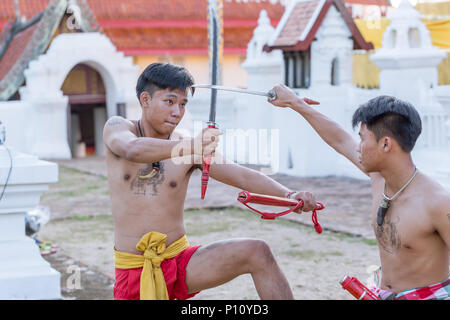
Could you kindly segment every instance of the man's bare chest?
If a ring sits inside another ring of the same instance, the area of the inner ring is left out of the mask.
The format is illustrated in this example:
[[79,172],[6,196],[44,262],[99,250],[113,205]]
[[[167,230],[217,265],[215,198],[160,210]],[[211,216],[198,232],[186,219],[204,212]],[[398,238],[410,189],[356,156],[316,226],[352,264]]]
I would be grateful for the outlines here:
[[193,171],[191,166],[176,164],[169,160],[161,161],[156,165],[154,164],[127,164],[122,167],[122,182],[124,186],[132,195],[154,197],[166,193],[180,192],[186,189],[190,174]]
[[[378,209],[375,202],[372,211],[371,223],[379,246],[382,251],[389,254],[394,255],[398,254],[402,251],[411,252],[419,250],[423,247],[423,243],[427,240],[432,232],[432,229],[420,201],[412,201],[411,199],[407,200],[393,202],[387,211],[382,224],[380,226],[377,221]],[[381,196],[379,201],[381,204]]]

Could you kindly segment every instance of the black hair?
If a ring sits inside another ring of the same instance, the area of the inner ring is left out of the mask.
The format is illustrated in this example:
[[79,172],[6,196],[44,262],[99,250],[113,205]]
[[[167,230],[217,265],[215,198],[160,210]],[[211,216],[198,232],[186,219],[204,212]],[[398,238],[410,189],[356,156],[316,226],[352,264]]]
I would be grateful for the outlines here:
[[384,136],[389,136],[395,139],[404,152],[411,152],[422,130],[422,125],[419,113],[409,102],[403,101],[394,97],[383,95],[372,99],[362,105],[354,112],[352,122],[353,129],[360,123],[366,124],[367,128],[373,132],[378,142]]
[[144,70],[137,81],[136,90],[138,100],[140,100],[140,96],[142,92],[147,91],[152,96],[155,91],[169,88],[171,90],[179,89],[183,91],[190,87],[193,96],[195,89],[191,87],[194,83],[194,78],[186,68],[176,65],[168,63],[152,63]]

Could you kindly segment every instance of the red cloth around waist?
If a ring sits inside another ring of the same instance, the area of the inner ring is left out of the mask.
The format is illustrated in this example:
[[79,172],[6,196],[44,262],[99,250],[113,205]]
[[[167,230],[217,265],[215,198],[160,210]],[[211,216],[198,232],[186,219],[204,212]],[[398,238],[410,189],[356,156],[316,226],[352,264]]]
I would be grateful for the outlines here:
[[[194,296],[199,292],[188,294],[185,280],[186,274],[186,267],[192,255],[200,246],[190,246],[174,258],[164,260],[161,264],[161,268],[163,272],[169,297],[170,300],[185,300]],[[121,269],[115,268],[114,300],[140,300],[140,278],[143,268],[142,268],[126,269]]]

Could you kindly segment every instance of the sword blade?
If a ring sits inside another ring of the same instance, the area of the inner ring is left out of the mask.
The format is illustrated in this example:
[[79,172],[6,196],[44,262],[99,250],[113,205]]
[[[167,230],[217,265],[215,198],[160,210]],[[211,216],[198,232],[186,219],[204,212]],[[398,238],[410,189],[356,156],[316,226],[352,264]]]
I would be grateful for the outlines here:
[[[214,86],[219,84],[220,71],[221,41],[221,23],[219,20],[219,10],[221,10],[222,0],[208,0],[208,8],[209,12],[208,19],[209,21],[208,25],[209,43],[210,65],[210,70],[211,82]],[[211,96],[209,122],[211,124],[215,124],[216,116],[217,94],[217,90],[211,90]]]
[[205,88],[214,90],[218,90],[234,92],[253,95],[264,96],[273,99],[274,97],[274,92],[271,90],[268,92],[257,91],[245,89],[229,87],[216,85],[204,84],[197,84],[192,86],[192,87],[199,88]]
[[[218,58],[219,42],[218,27],[217,14],[216,10],[211,10],[212,20],[212,67],[212,84],[217,86],[218,82],[219,62],[218,63],[219,56]],[[217,91],[212,89],[211,96],[211,102],[209,118],[210,123],[215,123],[216,114],[217,96]]]

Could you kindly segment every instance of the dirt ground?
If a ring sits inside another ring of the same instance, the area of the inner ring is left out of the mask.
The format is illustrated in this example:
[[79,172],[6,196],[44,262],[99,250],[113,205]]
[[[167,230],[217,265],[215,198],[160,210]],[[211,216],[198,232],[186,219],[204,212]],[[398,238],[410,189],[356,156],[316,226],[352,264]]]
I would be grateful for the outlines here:
[[[312,226],[310,214],[295,215],[291,214],[273,221],[263,220],[235,201],[239,190],[213,181],[209,184],[206,201],[200,200],[200,174],[192,176],[186,202],[185,220],[188,238],[191,244],[208,244],[218,240],[233,238],[256,238],[265,240],[270,246],[273,253],[290,284],[296,299],[334,299],[353,300],[352,296],[340,288],[339,280],[346,274],[358,277],[364,283],[369,276],[368,269],[379,264],[378,250],[370,228],[368,213],[370,202],[370,185],[365,181],[333,177],[319,178],[302,178],[278,175],[272,177],[293,189],[312,191],[327,208],[319,214],[319,221],[324,229],[322,234],[317,234]],[[58,253],[45,257],[61,275],[62,294],[64,299],[112,299],[112,287],[114,282],[113,251],[113,222],[110,209],[107,181],[104,170],[104,161],[101,157],[60,162],[59,183],[52,184],[41,200],[41,204],[51,209],[51,220],[37,234],[38,239],[58,244]],[[201,292],[193,299],[258,299],[250,274],[243,275],[222,286]],[[74,287],[71,278],[74,265],[80,272],[80,285]]]

